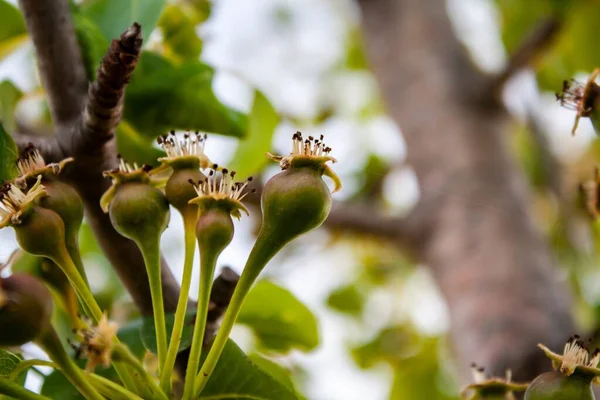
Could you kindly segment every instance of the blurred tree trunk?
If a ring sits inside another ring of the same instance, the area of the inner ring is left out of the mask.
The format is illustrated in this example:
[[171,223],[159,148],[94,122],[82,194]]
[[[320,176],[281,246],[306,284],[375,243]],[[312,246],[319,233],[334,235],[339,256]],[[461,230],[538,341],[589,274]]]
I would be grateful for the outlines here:
[[412,239],[416,252],[423,262],[429,266],[449,305],[451,320],[451,338],[463,378],[468,366],[475,361],[493,375],[504,375],[504,368],[511,368],[517,379],[527,379],[550,368],[550,363],[536,347],[540,341],[555,349],[560,349],[573,329],[570,297],[563,281],[559,283],[557,266],[541,233],[535,225],[531,213],[531,194],[507,147],[509,116],[488,83],[490,79],[475,68],[453,32],[444,0],[362,0],[363,26],[369,59],[392,116],[400,126],[408,145],[408,162],[415,170],[420,182],[422,196],[418,205],[409,218],[420,223],[419,236]]

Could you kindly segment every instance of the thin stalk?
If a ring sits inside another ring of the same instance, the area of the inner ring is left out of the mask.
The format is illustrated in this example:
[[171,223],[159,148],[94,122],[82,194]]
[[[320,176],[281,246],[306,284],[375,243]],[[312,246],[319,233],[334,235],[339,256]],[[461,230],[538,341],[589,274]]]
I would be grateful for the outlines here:
[[165,364],[160,377],[161,387],[168,395],[171,391],[172,376],[175,363],[181,341],[187,309],[191,281],[193,269],[194,254],[196,241],[195,230],[197,211],[197,206],[189,205],[182,214],[184,225],[185,257],[182,278],[181,288],[179,297],[171,336]]
[[156,333],[157,350],[159,362],[159,368],[161,371],[165,364],[167,351],[167,341],[165,315],[162,289],[161,274],[160,245],[160,236],[149,240],[137,242],[143,257],[145,264],[149,281]]
[[144,400],[138,396],[121,386],[101,376],[94,374],[89,374],[88,376],[90,380],[92,385],[102,394],[107,398],[113,400]]
[[83,372],[73,361],[66,352],[58,336],[52,327],[48,332],[46,332],[38,339],[38,343],[42,348],[59,367],[65,376],[78,390],[87,400],[105,400],[90,383],[87,376]]
[[128,347],[122,344],[118,344],[114,347],[112,356],[114,360],[124,363],[132,367],[137,372],[139,377],[151,396],[150,398],[160,400],[168,400],[168,396],[162,392],[152,376],[150,376],[138,359],[132,354]]
[[67,251],[81,276],[84,281],[89,284],[79,249],[78,240],[76,234],[65,234],[65,244]]
[[9,380],[15,381],[20,374],[27,369],[34,366],[45,366],[54,368],[58,368],[56,364],[50,361],[35,359],[31,359],[27,360],[22,360],[11,372],[9,376]]
[[198,371],[201,355],[204,340],[210,295],[215,267],[219,253],[215,252],[210,249],[200,249],[200,277],[198,297],[196,317],[192,342],[186,373],[183,400],[188,400],[195,399],[195,378]]
[[226,344],[232,329],[246,297],[250,289],[264,267],[273,257],[286,243],[278,240],[276,236],[261,231],[259,234],[247,261],[239,281],[237,285],[218,332],[207,357],[204,362],[200,371],[195,379],[195,395],[198,396],[204,388],[215,368],[219,358]]
[[[86,306],[90,313],[90,317],[95,324],[101,319],[103,314],[92,293],[87,283],[83,280],[69,254],[64,247],[62,250],[58,249],[57,253],[51,260],[61,267],[80,299]],[[129,390],[135,390],[136,386],[132,377],[127,369],[115,364],[114,367],[123,383]],[[118,339],[115,338],[115,342],[118,343]]]
[[5,395],[12,399],[23,400],[51,400],[50,398],[30,391],[15,383],[8,380],[4,378],[0,378],[0,394]]

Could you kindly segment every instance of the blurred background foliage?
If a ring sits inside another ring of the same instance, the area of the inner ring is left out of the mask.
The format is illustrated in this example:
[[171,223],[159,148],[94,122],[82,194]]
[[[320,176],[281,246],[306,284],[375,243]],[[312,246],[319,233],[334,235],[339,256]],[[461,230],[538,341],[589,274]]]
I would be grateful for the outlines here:
[[[241,0],[214,4],[206,0],[88,0],[72,2],[72,16],[90,81],[112,39],[117,38],[134,20],[142,25],[145,43],[143,52],[126,94],[124,119],[116,131],[119,150],[126,159],[151,164],[163,153],[155,144],[155,138],[170,129],[206,131],[213,134],[219,158],[245,176],[273,173],[262,154],[271,150],[287,151],[287,138],[296,129],[311,132],[326,132],[341,149],[339,166],[345,182],[344,201],[367,203],[393,214],[405,213],[419,196],[409,168],[403,164],[404,147],[400,134],[387,118],[366,62],[356,7],[346,2],[260,0],[253,11]],[[458,390],[445,335],[448,314],[426,270],[392,246],[376,238],[342,232],[318,233],[295,245],[276,261],[284,267],[256,286],[241,315],[236,338],[257,365],[281,383],[315,400],[348,399],[457,399]],[[571,145],[565,146],[573,115],[558,109],[551,97],[565,79],[583,76],[600,65],[600,43],[597,39],[597,23],[600,19],[600,0],[453,0],[447,5],[458,33],[483,69],[499,69],[507,56],[540,21],[555,19],[562,25],[557,39],[529,70],[516,77],[506,92],[506,102],[514,117],[513,150],[534,191],[536,216],[574,289],[577,319],[589,333],[600,330],[600,281],[598,245],[577,197],[577,184],[590,177],[600,155],[600,145],[586,122]],[[12,1],[0,0],[0,119],[8,132],[50,133],[50,117],[37,76],[23,18]],[[140,355],[145,351],[138,334],[148,325],[138,315],[94,239],[88,226],[83,227],[80,239],[82,254],[98,299],[123,326],[119,335]],[[76,392],[64,392],[67,382],[54,372],[44,379],[42,392],[63,399],[78,398]],[[42,261],[22,255],[12,269],[43,273]],[[181,240],[172,235],[163,242],[168,259],[180,260]],[[70,328],[64,311],[55,315],[65,332]],[[244,259],[230,258],[239,270]],[[322,291],[319,278],[330,284]],[[483,12],[485,23],[474,24]],[[250,233],[255,223],[242,226]],[[256,22],[235,23],[253,17]],[[344,350],[344,357],[331,348]],[[259,33],[248,31],[253,25]],[[219,135],[236,139],[218,139]]]

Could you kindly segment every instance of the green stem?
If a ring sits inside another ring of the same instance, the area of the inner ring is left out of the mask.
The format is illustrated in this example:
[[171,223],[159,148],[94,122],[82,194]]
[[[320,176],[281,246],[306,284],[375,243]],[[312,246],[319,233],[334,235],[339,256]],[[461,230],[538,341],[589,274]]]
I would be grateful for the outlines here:
[[36,359],[31,359],[27,360],[22,360],[11,372],[9,376],[9,380],[15,381],[20,374],[24,371],[31,367],[36,366],[44,366],[51,367],[56,369],[57,367],[55,363],[48,361]]
[[195,399],[195,377],[198,371],[201,357],[202,348],[204,340],[211,288],[217,259],[220,252],[217,252],[212,249],[204,249],[200,248],[200,277],[196,317],[190,354],[187,365],[185,382],[183,400],[188,400]]
[[104,400],[104,397],[98,393],[94,387],[89,383],[88,378],[76,365],[66,352],[58,336],[52,327],[50,330],[42,335],[37,341],[40,346],[59,367],[65,376],[78,390],[87,400]]
[[[103,314],[94,297],[88,285],[80,275],[66,248],[58,249],[57,254],[51,259],[62,269],[81,300],[86,306],[90,313],[89,316],[95,324],[101,319]],[[123,383],[129,390],[135,390],[135,384],[133,379],[128,370],[120,366],[115,364],[114,367]],[[118,339],[115,338],[115,343],[118,343]]]
[[168,350],[165,364],[160,376],[161,387],[167,394],[171,392],[172,375],[182,336],[189,298],[189,293],[193,269],[194,254],[196,241],[195,230],[197,211],[197,206],[189,206],[182,214],[184,225],[185,257],[182,278],[181,288],[176,311]]
[[51,400],[50,398],[42,395],[37,394],[26,389],[19,385],[4,378],[0,378],[0,394],[19,400]]
[[77,235],[78,229],[77,232],[66,232],[65,237],[65,244],[67,251],[76,267],[83,280],[88,284],[88,280],[83,263],[79,248]]
[[102,394],[107,398],[113,400],[144,400],[138,396],[121,386],[101,376],[94,374],[89,374],[88,376],[92,385]]
[[154,315],[158,358],[159,362],[159,370],[162,370],[165,364],[167,351],[167,341],[165,315],[164,306],[161,277],[160,242],[160,235],[156,237],[148,240],[137,242],[138,246],[142,254],[146,267],[150,288],[152,304]]
[[160,400],[168,400],[168,396],[162,392],[152,376],[150,376],[138,359],[132,354],[128,347],[122,344],[117,344],[113,349],[112,355],[114,360],[124,363],[132,367],[138,374],[138,375],[149,392],[150,398]]
[[217,335],[206,358],[202,367],[195,380],[195,393],[197,397],[204,388],[210,377],[227,342],[232,329],[246,297],[251,287],[265,266],[287,242],[282,242],[278,239],[278,235],[268,234],[261,230],[246,263],[243,272],[237,285],[220,327]]

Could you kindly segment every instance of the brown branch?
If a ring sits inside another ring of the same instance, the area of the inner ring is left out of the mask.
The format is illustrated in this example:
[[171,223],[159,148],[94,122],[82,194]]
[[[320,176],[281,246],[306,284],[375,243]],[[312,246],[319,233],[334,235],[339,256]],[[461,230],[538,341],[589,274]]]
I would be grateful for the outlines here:
[[411,217],[421,221],[422,233],[418,250],[421,261],[429,266],[449,306],[451,320],[450,333],[454,350],[465,379],[469,379],[468,366],[472,361],[483,366],[493,375],[502,376],[505,368],[511,368],[518,380],[527,379],[548,368],[548,362],[535,346],[539,341],[558,349],[574,327],[570,311],[570,296],[563,283],[558,282],[555,262],[530,213],[530,193],[505,144],[509,116],[498,102],[482,102],[472,87],[480,73],[474,70],[452,29],[443,0],[362,0],[363,23],[369,59],[391,114],[402,127],[408,150],[408,162],[414,169],[420,182],[421,199]]
[[125,87],[129,81],[137,63],[142,44],[141,25],[134,23],[121,35],[120,40],[113,40],[108,51],[103,59],[95,81],[90,86],[81,129],[76,131],[81,134],[72,140],[72,144],[77,147],[71,151],[76,154],[88,152],[102,146],[109,140],[113,138],[115,129],[121,120],[122,114]]
[[514,51],[503,70],[499,73],[491,77],[488,86],[489,92],[494,93],[498,95],[507,81],[522,69],[534,63],[549,47],[557,36],[561,29],[562,25],[561,21],[553,17],[539,22],[524,39],[519,48]]
[[[75,157],[75,165],[69,169],[67,179],[77,190],[84,201],[87,219],[100,245],[142,313],[152,314],[151,298],[144,263],[137,246],[117,233],[112,226],[108,216],[99,208],[99,199],[111,183],[102,177],[102,170],[114,168],[116,164],[115,140],[111,140],[115,126],[120,122],[124,90],[135,65],[141,42],[138,25],[134,24],[122,35],[121,40],[112,42],[109,52],[104,58],[99,71],[97,82],[91,85],[86,102],[87,79],[70,17],[68,0],[19,0],[33,41],[42,81],[48,93],[50,106],[53,114],[56,136],[46,143],[38,140],[36,144],[53,158],[58,155]],[[163,261],[163,290],[166,310],[173,311],[177,303],[179,288],[171,272]],[[20,143],[35,140],[16,137]],[[61,151],[56,152],[55,141]],[[84,107],[86,111],[82,118]]]
[[63,153],[58,144],[54,136],[49,137],[18,133],[19,132],[11,134],[20,151],[22,150],[30,144],[34,145],[41,153],[47,162],[57,162],[64,158]]
[[20,7],[23,12],[28,30],[36,51],[36,58],[42,82],[48,96],[50,109],[54,123],[58,128],[80,118],[87,82],[86,74],[79,47],[71,20],[69,4],[68,0],[19,0]]

